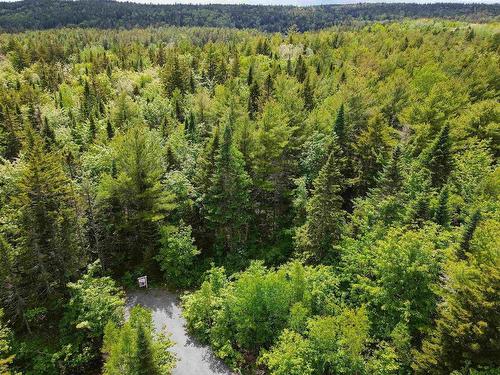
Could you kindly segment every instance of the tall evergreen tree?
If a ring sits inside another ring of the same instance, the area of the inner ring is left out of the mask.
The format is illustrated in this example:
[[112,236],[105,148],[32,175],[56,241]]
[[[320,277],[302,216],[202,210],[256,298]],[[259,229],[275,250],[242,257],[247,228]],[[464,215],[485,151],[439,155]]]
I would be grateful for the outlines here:
[[428,168],[431,174],[432,186],[439,189],[445,184],[453,168],[453,163],[451,151],[451,142],[449,134],[449,125],[445,124],[432,143],[422,154],[422,162],[424,167]]
[[295,75],[297,79],[299,82],[303,82],[305,80],[307,73],[307,67],[305,63],[304,59],[302,55],[299,55],[299,57],[296,64],[295,71]]
[[333,130],[339,141],[340,145],[343,145],[345,141],[345,121],[344,104],[341,104],[341,105],[337,113],[337,115],[334,123]]
[[114,270],[120,273],[124,266],[134,266],[142,263],[147,266],[152,257],[159,238],[159,226],[173,206],[171,194],[165,191],[161,182],[161,178],[165,172],[163,164],[163,153],[157,133],[141,125],[132,128],[113,139],[112,148],[116,170],[115,174],[105,175],[101,180],[98,197],[100,209],[106,226],[104,243],[106,256],[110,259]]
[[232,59],[231,70],[231,76],[235,78],[239,77],[241,68],[240,67],[240,59],[238,51],[236,50],[234,54]]
[[154,358],[154,354],[152,346],[152,341],[142,322],[138,322],[137,328],[137,350],[136,354],[137,360],[137,375],[160,375],[158,367],[155,363]]
[[71,182],[64,172],[60,158],[57,154],[46,150],[41,139],[32,129],[28,129],[26,134],[25,161],[18,187],[19,193],[13,199],[13,205],[19,209],[19,220],[18,224],[19,234],[17,240],[20,251],[18,257],[24,278],[24,282],[29,284],[32,293],[30,297],[32,306],[37,304],[46,305],[57,300],[64,292],[66,284],[76,273],[85,258],[81,252],[79,223],[77,215],[77,198]]
[[459,258],[463,259],[468,251],[470,250],[470,242],[479,223],[481,219],[481,211],[477,208],[468,219],[464,226],[458,254]]
[[302,92],[304,101],[304,109],[307,111],[311,111],[314,107],[314,99],[313,90],[310,84],[309,77],[308,75],[306,79],[305,79]]
[[233,143],[232,124],[230,123],[225,127],[222,142],[216,154],[214,174],[211,179],[211,185],[205,199],[207,218],[214,231],[216,244],[218,248],[227,253],[240,249],[245,245],[250,217],[250,199],[249,195],[251,182],[245,168],[242,156]]
[[438,199],[438,205],[434,217],[435,222],[443,226],[449,226],[450,217],[448,204],[449,196],[449,192],[448,187],[446,184],[441,190]]
[[379,175],[376,186],[378,186],[374,190],[376,196],[384,197],[385,196],[394,194],[402,190],[404,179],[402,173],[402,169],[401,150],[400,146],[396,146],[393,151],[389,163],[385,166],[383,170]]
[[259,110],[260,92],[260,88],[257,82],[258,81],[254,81],[250,87],[250,92],[248,102],[248,110],[249,118],[254,121]]
[[305,238],[299,238],[299,248],[310,251],[316,260],[320,260],[329,255],[334,245],[338,244],[342,233],[344,222],[344,213],[342,209],[342,198],[340,194],[342,189],[343,179],[340,170],[342,155],[341,149],[334,139],[330,147],[330,152],[327,161],[320,171],[318,177],[313,181],[314,188],[306,207],[307,217],[306,223],[299,234],[305,236]]
[[251,86],[254,80],[254,64],[252,63],[249,68],[247,78],[247,85],[250,86]]

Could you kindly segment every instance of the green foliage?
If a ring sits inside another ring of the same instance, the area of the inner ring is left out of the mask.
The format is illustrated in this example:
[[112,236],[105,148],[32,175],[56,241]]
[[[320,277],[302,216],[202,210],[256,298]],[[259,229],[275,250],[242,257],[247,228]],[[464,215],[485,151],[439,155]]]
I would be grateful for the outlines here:
[[333,373],[342,374],[363,373],[366,360],[363,355],[368,341],[369,320],[363,307],[356,311],[347,309],[342,310],[339,315],[318,317],[312,318],[308,321],[307,329],[304,336],[289,330],[284,330],[277,343],[270,352],[264,352],[260,360],[268,366],[272,374],[301,373],[314,374]]
[[189,329],[204,340],[209,342],[216,348],[216,353],[234,365],[242,362],[236,351],[238,347],[256,353],[262,348],[269,348],[285,327],[298,328],[305,325],[305,319],[309,314],[322,313],[335,310],[339,283],[329,267],[305,267],[297,262],[286,265],[276,270],[268,270],[259,262],[253,262],[247,270],[237,275],[234,281],[228,282],[222,269],[212,269],[207,280],[203,283],[200,289],[184,299],[185,315]]
[[180,287],[188,287],[193,281],[193,272],[195,257],[201,253],[193,243],[194,241],[191,235],[191,227],[181,222],[180,226],[176,228],[161,227],[161,246],[159,253],[156,257],[161,269],[164,273],[164,277],[167,283]]
[[163,156],[163,151],[156,132],[150,130],[143,126],[136,126],[131,128],[125,133],[115,137],[112,142],[112,150],[114,171],[103,176],[100,182],[97,199],[101,210],[106,213],[105,218],[106,234],[103,245],[104,261],[106,266],[119,267],[134,267],[143,262],[147,266],[156,248],[159,237],[159,228],[167,213],[174,207],[171,194],[164,189],[161,179],[164,172],[162,160]]
[[131,309],[129,320],[120,327],[111,321],[105,326],[103,351],[106,356],[106,361],[104,365],[104,374],[110,375],[117,374],[128,374],[132,375],[149,374],[170,374],[175,364],[175,357],[167,349],[173,345],[169,338],[163,332],[155,336],[153,332],[153,323],[150,311],[140,306],[136,306]]
[[6,328],[4,321],[3,323],[4,315],[3,310],[0,310],[0,319],[3,321],[0,321],[0,373],[4,375],[8,375],[15,374],[9,368],[13,361],[15,356],[11,354],[11,346],[10,342],[11,338],[11,333],[7,326]]
[[[498,305],[497,277],[498,200],[500,196],[498,82],[499,73],[498,24],[475,22],[496,16],[498,5],[387,4],[322,6],[305,9],[226,5],[161,7],[111,2],[97,8],[92,0],[65,4],[43,2],[0,3],[0,25],[6,28],[63,25],[106,26],[101,30],[79,28],[0,34],[0,308],[4,310],[11,349],[0,358],[15,356],[10,370],[40,374],[100,372],[103,359],[108,373],[159,373],[171,370],[172,358],[160,356],[169,341],[155,339],[147,313],[136,312],[128,323],[122,321],[123,299],[111,276],[127,287],[135,286],[137,277],[147,274],[152,284],[162,281],[179,289],[203,284],[184,298],[187,327],[237,371],[250,372],[335,374],[490,373],[498,369]],[[429,19],[396,21],[411,14],[474,19],[474,23]],[[174,23],[216,26],[216,28],[161,27],[160,23]],[[272,35],[260,31],[227,29],[223,25],[283,31]],[[108,320],[105,358],[97,355]],[[335,27],[304,33],[299,31],[330,25],[335,20]],[[85,273],[85,266],[98,260],[99,266]],[[112,29],[118,12],[122,29]],[[126,29],[152,23],[159,27]],[[199,276],[212,265],[204,282]],[[59,22],[51,22],[56,8]]]
[[344,221],[342,207],[342,198],[340,194],[343,182],[339,167],[342,163],[342,158],[340,149],[334,140],[330,149],[331,151],[325,164],[319,172],[318,176],[314,181],[314,189],[308,201],[306,209],[307,217],[305,225],[300,228],[296,236],[296,241],[298,249],[304,251],[309,251],[317,260],[321,260],[326,256],[332,256],[331,252],[333,247],[339,242],[342,233]]
[[498,359],[500,352],[499,340],[497,327],[500,321],[498,296],[500,283],[499,264],[499,222],[491,219],[483,222],[472,237],[470,249],[466,259],[457,261],[450,260],[446,266],[447,281],[440,293],[442,301],[438,306],[437,312],[436,327],[428,336],[422,346],[422,350],[417,356],[414,368],[418,373],[442,373],[465,368],[479,368],[483,366],[498,367]]
[[86,366],[92,366],[92,362],[97,360],[102,343],[105,327],[108,322],[119,324],[123,321],[124,311],[124,296],[122,291],[117,287],[112,279],[108,277],[98,277],[99,262],[97,261],[89,266],[86,274],[75,283],[68,284],[71,296],[66,306],[61,325],[63,339],[64,365],[67,371],[74,369],[82,369]]
[[214,230],[216,246],[225,253],[241,250],[246,240],[246,228],[250,219],[249,207],[250,203],[249,197],[250,179],[244,168],[244,163],[241,153],[234,145],[231,124],[225,126],[223,138],[214,160],[214,170],[210,182],[210,187],[207,193],[205,204],[209,226]]

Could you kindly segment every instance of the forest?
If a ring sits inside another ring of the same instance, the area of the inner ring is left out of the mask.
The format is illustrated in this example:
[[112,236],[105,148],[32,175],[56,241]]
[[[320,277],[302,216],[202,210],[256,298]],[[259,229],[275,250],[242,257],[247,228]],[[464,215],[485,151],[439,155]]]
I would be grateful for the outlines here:
[[283,375],[358,374],[392,375],[415,374],[492,375],[500,372],[500,104],[500,30],[498,22],[474,23],[453,20],[423,19],[341,26],[304,32],[292,27],[282,33],[207,27],[168,27],[120,29],[68,28],[0,34],[0,374],[5,375],[30,374],[170,374],[176,363],[169,334],[155,331],[150,310],[138,305],[125,314],[126,292],[136,287],[138,276],[148,275],[150,285],[180,293],[188,331],[237,373]]
[[411,18],[436,18],[474,22],[498,21],[500,13],[500,3],[483,4],[479,3],[432,3],[426,4],[404,3],[383,3],[333,4],[301,7],[289,6],[265,6],[242,4],[209,4],[205,5],[175,4],[165,5],[141,4],[111,0],[22,0],[10,2],[0,2],[0,31],[18,31],[64,27],[128,28],[155,26],[165,26],[245,28],[257,29],[268,32],[287,32],[289,28],[296,27],[298,31],[316,30],[341,24],[352,24],[376,21],[386,22]]

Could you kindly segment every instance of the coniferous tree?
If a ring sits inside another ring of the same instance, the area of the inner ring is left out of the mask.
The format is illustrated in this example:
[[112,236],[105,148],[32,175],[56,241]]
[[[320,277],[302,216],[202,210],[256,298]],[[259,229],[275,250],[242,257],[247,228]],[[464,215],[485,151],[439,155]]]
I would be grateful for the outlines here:
[[304,104],[304,109],[307,111],[311,111],[314,107],[314,98],[313,91],[310,84],[309,77],[308,75],[304,82],[302,94],[303,94]]
[[171,194],[163,189],[161,178],[164,173],[163,156],[160,139],[155,131],[150,130],[145,126],[135,126],[126,132],[114,138],[112,145],[116,173],[103,176],[100,184],[98,197],[101,214],[105,215],[104,221],[106,237],[103,244],[106,256],[117,272],[125,265],[146,263],[151,260],[159,237],[159,224],[173,207]]
[[273,94],[274,86],[272,75],[268,74],[264,84],[264,88],[265,96],[266,101],[270,100]]
[[404,180],[402,173],[401,158],[401,150],[400,146],[396,146],[393,151],[392,156],[389,162],[380,174],[377,180],[377,186],[374,190],[375,194],[376,195],[381,197],[398,193],[402,189]]
[[327,161],[320,171],[318,176],[313,182],[314,187],[306,208],[307,216],[306,223],[300,232],[298,236],[305,236],[305,238],[299,238],[299,247],[311,252],[315,259],[320,260],[329,255],[333,247],[339,242],[343,230],[344,220],[344,213],[342,209],[342,198],[340,194],[342,189],[343,179],[340,170],[342,155],[341,149],[334,139],[330,147],[330,152]]
[[91,142],[95,139],[97,132],[97,130],[95,120],[93,115],[91,115],[89,121],[89,142]]
[[470,242],[479,223],[481,219],[481,211],[477,208],[468,219],[464,227],[462,237],[460,244],[458,256],[462,259],[465,257],[466,252],[468,252],[470,248]]
[[250,92],[248,102],[248,110],[249,118],[254,121],[259,110],[260,92],[260,88],[257,82],[258,81],[254,81],[250,87]]
[[108,139],[109,140],[111,140],[114,136],[114,130],[110,120],[108,118],[107,122],[106,131]]
[[251,86],[254,80],[254,67],[253,63],[250,65],[247,77],[247,85],[250,86]]
[[142,322],[138,322],[137,328],[137,350],[136,354],[137,360],[137,375],[160,375],[158,368],[154,361],[154,354],[152,346],[152,341],[147,332]]
[[333,128],[333,131],[338,139],[340,145],[343,145],[345,141],[345,121],[344,104],[341,104],[341,105],[337,113]]
[[307,73],[307,67],[304,61],[303,55],[299,55],[299,57],[296,64],[295,71],[295,75],[297,79],[299,82],[303,82],[305,80]]
[[238,51],[236,50],[233,56],[231,67],[231,76],[235,78],[239,77],[240,75],[240,59]]
[[427,149],[423,151],[422,161],[424,166],[431,172],[432,186],[436,188],[441,188],[446,182],[452,170],[453,166],[451,151],[451,142],[449,136],[449,126],[445,124],[432,143]]
[[207,218],[214,231],[216,244],[224,252],[231,252],[242,248],[246,241],[247,234],[250,217],[249,213],[250,203],[249,191],[251,182],[245,168],[242,156],[233,143],[232,124],[228,123],[224,130],[223,138],[216,155],[214,172],[211,181],[210,187],[205,200]]
[[380,114],[378,114],[368,121],[367,129],[360,134],[354,147],[355,156],[358,162],[357,171],[357,186],[358,194],[363,195],[370,188],[374,186],[376,181],[376,177],[382,169],[384,162],[388,159],[391,146],[393,141],[391,131],[388,125]]
[[438,199],[438,206],[435,213],[434,218],[435,222],[443,226],[448,226],[450,221],[449,206],[448,208],[449,192],[448,187],[446,184],[441,190]]
[[498,232],[500,228],[500,222],[493,220],[485,220],[477,229],[471,239],[469,253],[457,262],[449,262],[446,267],[445,285],[439,291],[442,300],[437,309],[437,315],[434,328],[423,342],[421,351],[417,355],[413,367],[417,374],[440,374],[457,372],[470,373],[470,369],[485,368],[497,368],[500,349],[498,326],[500,319],[500,314],[498,310],[498,296],[500,289],[500,273],[498,265]]
[[45,150],[42,140],[32,129],[28,129],[26,136],[25,154],[26,160],[18,186],[19,194],[13,198],[14,204],[19,210],[19,220],[18,225],[19,231],[18,242],[20,250],[19,257],[20,264],[25,282],[29,283],[31,290],[30,303],[46,305],[51,301],[56,301],[64,292],[66,284],[75,274],[82,263],[85,259],[80,247],[79,226],[76,208],[78,204],[74,189],[71,182],[64,172],[59,155]]

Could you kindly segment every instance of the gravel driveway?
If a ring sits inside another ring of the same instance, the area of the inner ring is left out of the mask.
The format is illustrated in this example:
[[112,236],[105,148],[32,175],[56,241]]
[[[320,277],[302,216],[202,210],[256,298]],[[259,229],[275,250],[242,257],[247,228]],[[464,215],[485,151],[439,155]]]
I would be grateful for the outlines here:
[[178,298],[175,294],[159,289],[140,289],[142,290],[132,291],[127,293],[127,308],[139,304],[152,310],[152,315],[156,330],[160,330],[165,326],[167,331],[171,333],[171,338],[175,343],[171,350],[178,356],[177,366],[173,371],[173,375],[230,375],[231,372],[224,363],[215,357],[209,347],[200,344],[186,332],[185,321],[181,314],[182,310]]

